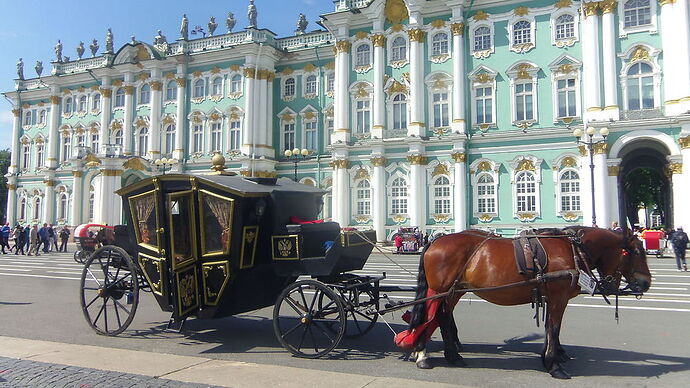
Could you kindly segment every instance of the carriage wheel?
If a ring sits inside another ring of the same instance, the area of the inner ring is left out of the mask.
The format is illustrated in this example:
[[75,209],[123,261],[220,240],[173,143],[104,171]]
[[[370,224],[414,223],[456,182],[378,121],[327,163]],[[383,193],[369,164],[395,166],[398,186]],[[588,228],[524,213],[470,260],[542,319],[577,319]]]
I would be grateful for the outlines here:
[[134,263],[130,257],[123,249],[116,246],[105,246],[92,254],[86,262],[81,278],[80,302],[85,318],[94,331],[103,335],[114,336],[119,334],[130,325],[134,317],[138,304],[139,288],[136,269]]
[[292,284],[283,290],[276,302],[273,313],[273,322],[275,335],[283,347],[298,357],[311,358],[318,358],[328,353],[339,344],[345,332],[346,324],[346,315],[342,299],[338,294],[322,283],[314,280],[304,280]]
[[341,291],[341,295],[345,302],[345,308],[347,315],[347,323],[345,337],[350,339],[360,337],[366,334],[373,329],[377,321],[378,317],[378,313],[367,314],[367,310],[378,310],[378,303],[370,286],[367,286],[362,289],[357,288]]
[[82,264],[84,264],[86,258],[86,254],[85,252],[81,250],[77,250],[74,254],[74,258],[75,262]]

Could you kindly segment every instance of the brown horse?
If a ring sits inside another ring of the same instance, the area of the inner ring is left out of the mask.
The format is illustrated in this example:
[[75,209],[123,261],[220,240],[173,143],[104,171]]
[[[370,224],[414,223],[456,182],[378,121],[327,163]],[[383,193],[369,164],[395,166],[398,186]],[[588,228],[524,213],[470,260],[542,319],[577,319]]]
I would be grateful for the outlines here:
[[[442,299],[433,311],[430,302],[415,304],[407,334],[413,334],[418,326],[423,332],[418,332],[412,338],[417,356],[417,366],[425,369],[431,367],[425,355],[425,345],[436,326],[422,324],[426,320],[435,320],[441,331],[444,343],[444,355],[447,361],[464,364],[459,353],[461,347],[453,317],[453,308],[464,294],[463,289],[493,288],[526,281],[529,277],[518,273],[511,239],[503,238],[480,230],[472,230],[441,237],[425,248],[420,258],[417,300],[436,293],[448,292],[454,286],[455,293]],[[639,241],[632,234],[625,235],[598,228],[575,227],[568,230],[569,235],[545,236],[539,239],[549,258],[545,273],[577,273],[574,268],[597,270],[601,279],[600,288],[604,293],[617,292],[622,276],[633,291],[646,292],[651,284],[651,277],[646,261],[645,253]],[[554,377],[564,379],[570,378],[563,368],[563,363],[569,359],[560,344],[559,337],[561,322],[568,301],[579,294],[580,288],[574,279],[562,278],[551,281],[483,291],[474,291],[475,295],[492,303],[500,305],[515,305],[531,303],[533,299],[533,290],[537,287],[546,300],[545,344],[542,353],[542,360],[547,371]]]

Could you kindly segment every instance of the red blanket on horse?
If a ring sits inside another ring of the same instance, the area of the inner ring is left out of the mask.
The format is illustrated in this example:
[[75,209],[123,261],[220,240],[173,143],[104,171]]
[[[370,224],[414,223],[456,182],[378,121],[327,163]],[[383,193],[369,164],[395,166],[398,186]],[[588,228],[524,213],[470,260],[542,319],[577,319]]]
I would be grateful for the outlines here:
[[[439,325],[436,315],[441,303],[444,299],[440,298],[439,299],[427,300],[425,304],[426,320],[420,325],[412,329],[406,330],[397,334],[394,339],[396,345],[405,350],[414,350],[414,346],[423,334],[424,338],[424,343],[426,343]],[[427,289],[426,297],[430,297],[438,293],[431,289]],[[403,320],[409,323],[410,316],[409,311],[403,315]]]

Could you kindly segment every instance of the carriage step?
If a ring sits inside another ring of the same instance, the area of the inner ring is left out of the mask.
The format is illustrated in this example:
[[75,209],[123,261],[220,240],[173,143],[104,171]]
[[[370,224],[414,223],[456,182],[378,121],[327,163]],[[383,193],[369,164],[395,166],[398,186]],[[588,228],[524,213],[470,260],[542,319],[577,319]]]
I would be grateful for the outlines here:
[[166,327],[165,331],[168,331],[177,333],[181,333],[183,329],[184,325],[186,321],[186,318],[180,321],[176,322],[175,321],[173,317],[171,317]]

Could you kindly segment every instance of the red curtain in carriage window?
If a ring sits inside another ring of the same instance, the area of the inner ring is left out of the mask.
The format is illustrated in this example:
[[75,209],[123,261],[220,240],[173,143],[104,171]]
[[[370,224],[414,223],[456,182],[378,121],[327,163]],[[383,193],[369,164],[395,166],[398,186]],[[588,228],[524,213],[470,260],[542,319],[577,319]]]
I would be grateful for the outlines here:
[[211,196],[206,196],[205,199],[207,204],[221,227],[222,232],[221,237],[222,251],[225,252],[229,246],[231,219],[232,214],[231,209],[231,202],[227,201],[223,199]]
[[133,201],[138,223],[140,243],[151,244],[151,230],[156,229],[155,220],[150,219],[155,208],[155,197],[153,194],[140,197]]

